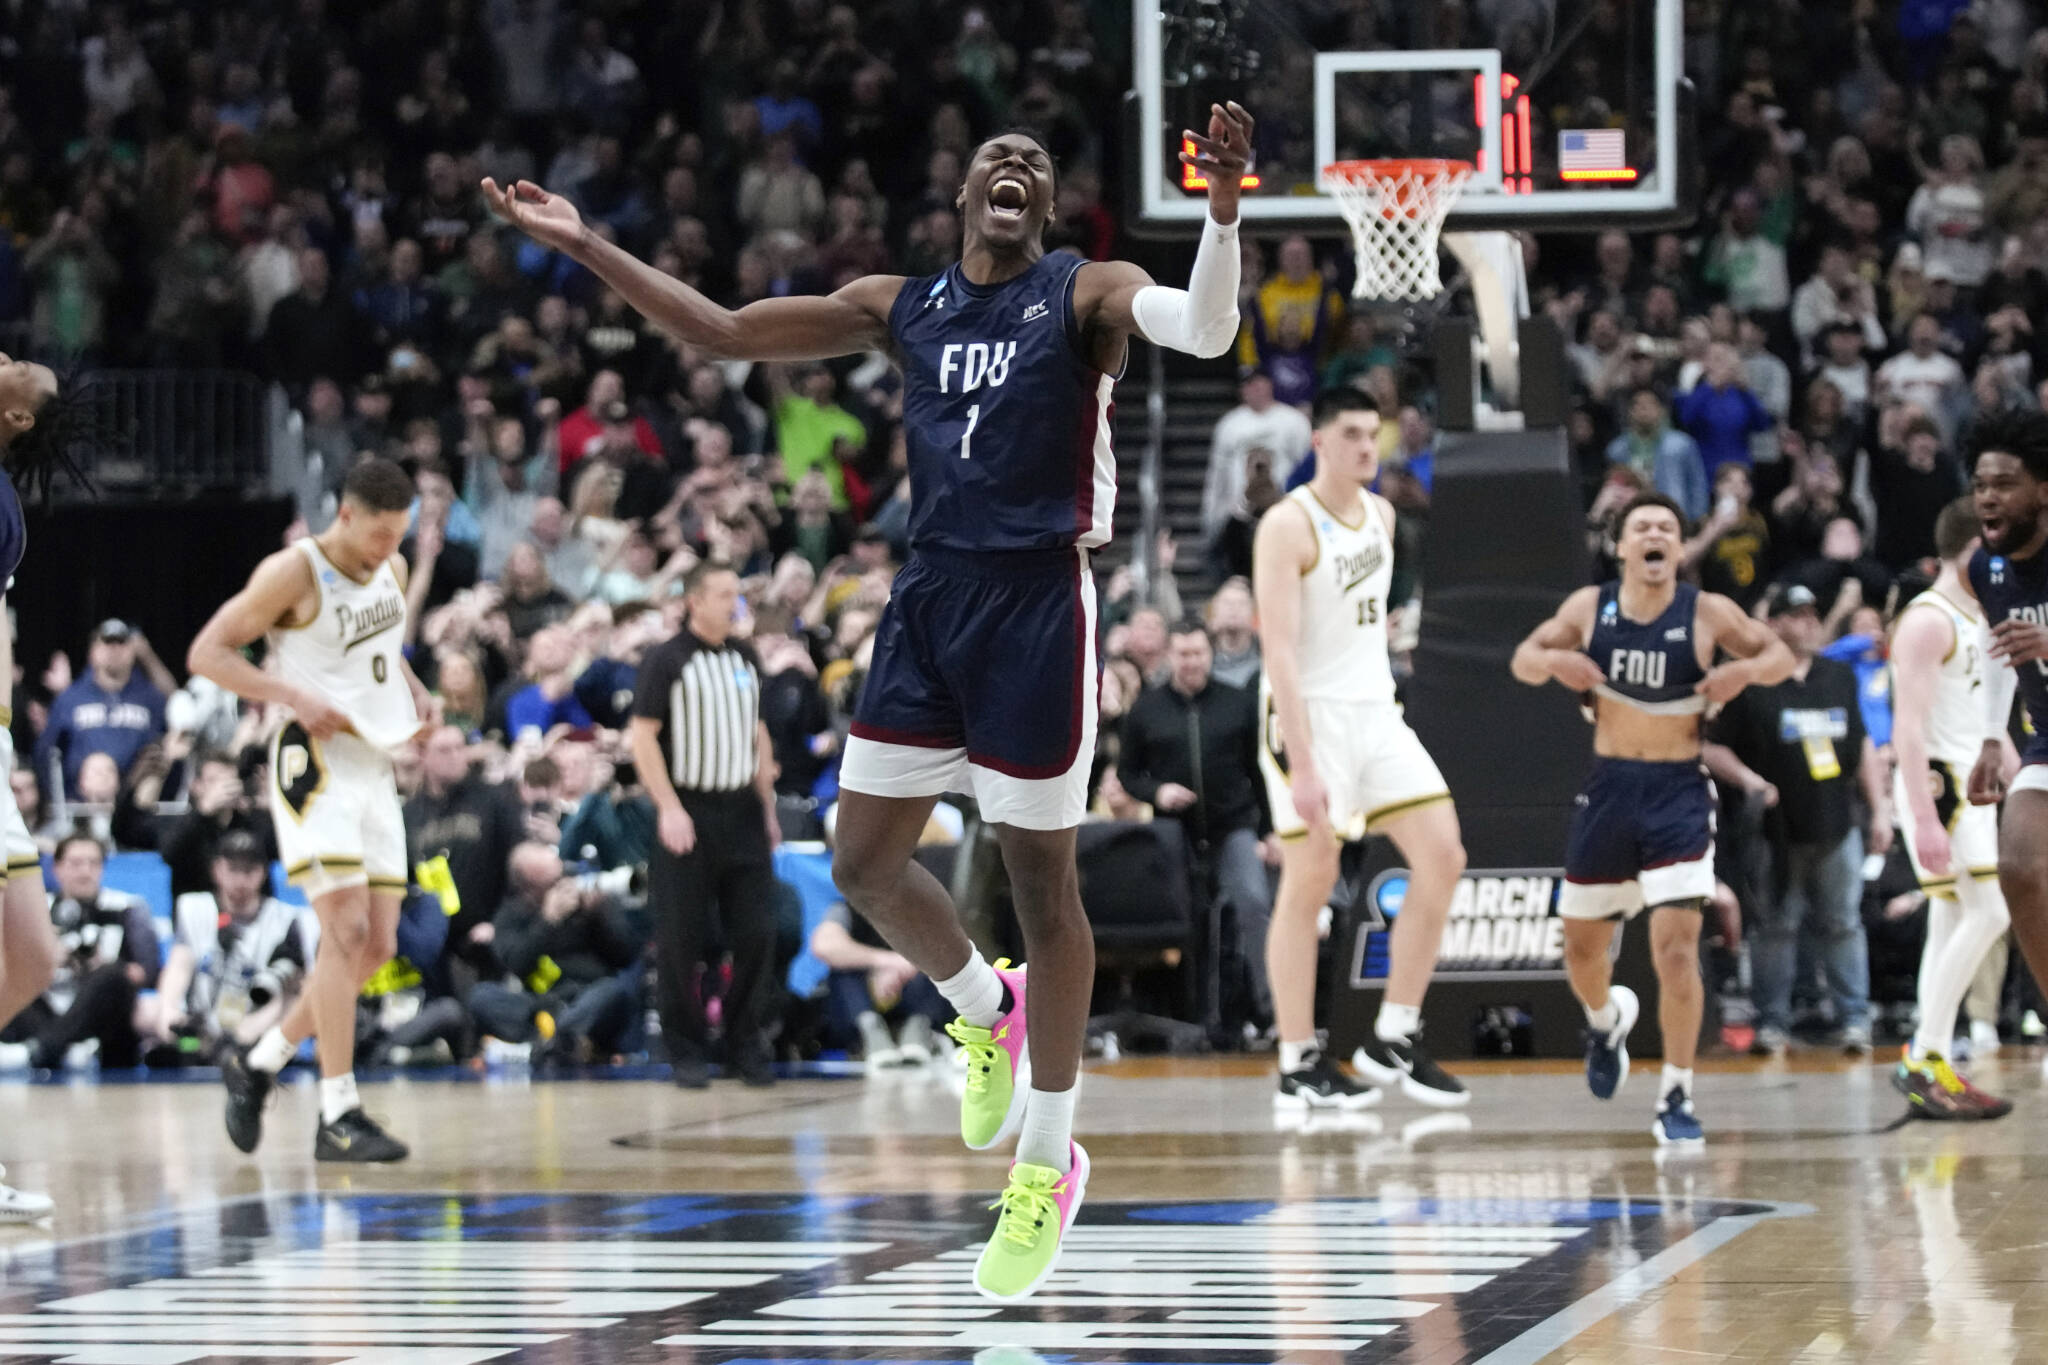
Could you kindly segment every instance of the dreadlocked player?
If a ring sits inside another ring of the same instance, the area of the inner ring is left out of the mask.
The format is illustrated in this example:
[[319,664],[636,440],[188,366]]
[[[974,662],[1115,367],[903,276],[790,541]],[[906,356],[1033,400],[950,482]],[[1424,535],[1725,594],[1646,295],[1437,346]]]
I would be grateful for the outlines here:
[[[45,487],[52,471],[64,462],[66,401],[59,398],[57,375],[48,367],[0,355],[0,679],[13,677],[13,627],[5,597],[25,553],[26,529],[16,482],[32,494]],[[51,923],[37,849],[18,810],[10,800],[0,814],[0,844],[4,844],[4,894],[0,894],[0,1027],[40,996],[52,981],[60,950]],[[49,1216],[53,1206],[48,1196],[22,1192],[0,1183],[0,1222],[30,1222]],[[11,774],[13,759],[10,707],[0,702],[0,774]]]

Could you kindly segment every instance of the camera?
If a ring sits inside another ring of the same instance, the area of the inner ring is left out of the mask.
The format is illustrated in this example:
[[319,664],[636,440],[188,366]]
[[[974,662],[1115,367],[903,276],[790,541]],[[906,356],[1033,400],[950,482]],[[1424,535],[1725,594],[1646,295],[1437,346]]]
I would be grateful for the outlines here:
[[261,1009],[290,990],[302,974],[298,965],[287,961],[279,961],[253,974],[248,981],[247,991],[251,1009]]
[[576,864],[570,870],[578,888],[586,893],[593,892],[616,898],[636,898],[645,893],[645,873],[640,867],[632,866],[603,870],[591,868],[586,864]]

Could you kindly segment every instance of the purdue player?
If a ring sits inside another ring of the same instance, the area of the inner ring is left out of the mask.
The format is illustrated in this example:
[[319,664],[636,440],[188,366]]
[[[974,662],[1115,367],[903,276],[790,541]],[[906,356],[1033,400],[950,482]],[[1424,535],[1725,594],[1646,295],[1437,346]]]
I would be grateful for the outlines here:
[[[1705,1140],[1692,1103],[1692,1067],[1702,1020],[1703,988],[1698,964],[1699,914],[1713,894],[1714,795],[1701,759],[1702,717],[1752,685],[1770,685],[1789,677],[1796,663],[1786,645],[1729,599],[1678,581],[1685,520],[1674,501],[1647,492],[1624,507],[1618,525],[1619,580],[1577,590],[1517,648],[1510,668],[1518,681],[1535,687],[1552,680],[1593,699],[1595,764],[1573,812],[1559,904],[1569,980],[1588,1017],[1587,1079],[1596,1098],[1611,1099],[1628,1075],[1627,1035],[1638,1017],[1639,1002],[1630,988],[1611,984],[1611,951],[1616,926],[1648,906],[1665,1060],[1653,1133],[1660,1144],[1697,1145]],[[1715,665],[1721,651],[1734,658]]]
[[[1096,723],[1096,620],[1088,551],[1110,538],[1115,487],[1109,404],[1131,335],[1206,357],[1224,353],[1237,335],[1237,207],[1253,124],[1242,108],[1217,106],[1181,158],[1208,179],[1209,212],[1186,291],[1158,286],[1136,265],[1045,254],[1042,239],[1055,205],[1055,168],[1043,137],[1016,129],[977,146],[956,202],[963,215],[960,263],[925,279],[864,276],[826,297],[770,298],[730,311],[587,230],[571,202],[524,181],[507,190],[482,182],[490,207],[537,240],[583,264],[664,329],[719,356],[804,361],[888,348],[904,371],[903,419],[912,489],[909,557],[883,616],[842,765],[834,876],[852,907],[935,983],[962,1017],[948,1028],[968,1058],[961,1136],[981,1150],[1019,1136],[996,1230],[974,1270],[977,1289],[994,1298],[1019,1298],[1044,1283],[1084,1194],[1089,1163],[1070,1131],[1094,973],[1093,938],[1079,899],[1074,834],[1083,817]],[[1000,971],[975,952],[943,887],[911,858],[938,795],[969,790],[998,834],[1032,971]]]
[[1928,920],[1918,983],[1919,1023],[1892,1078],[1917,1115],[1932,1119],[1990,1119],[2011,1111],[2010,1102],[1987,1095],[1956,1074],[1946,1059],[1958,1008],[1987,949],[2005,933],[2010,918],[1997,882],[1998,832],[1996,807],[1966,802],[1967,775],[1986,743],[1984,623],[1967,583],[1967,566],[1978,545],[1977,516],[1967,498],[1943,508],[1934,529],[1941,566],[1936,582],[1901,609],[1893,625],[1889,653],[1893,701],[1894,791],[1915,873],[1928,897]]
[[1387,595],[1393,570],[1393,508],[1367,488],[1376,474],[1379,415],[1371,397],[1347,386],[1319,395],[1313,414],[1314,477],[1263,515],[1254,540],[1254,581],[1264,666],[1260,688],[1264,738],[1260,754],[1274,825],[1283,842],[1281,877],[1267,939],[1267,961],[1280,1041],[1278,1109],[1359,1108],[1377,1099],[1320,1054],[1314,1031],[1317,919],[1335,884],[1342,841],[1384,832],[1409,865],[1409,884],[1392,933],[1392,965],[1372,1037],[1353,1054],[1353,1064],[1375,1087],[1398,1087],[1411,1098],[1440,1108],[1464,1105],[1471,1096],[1420,1047],[1420,1010],[1465,855],[1456,813],[1441,773],[1399,714],[1387,646]]
[[[362,1112],[352,1071],[357,996],[370,977],[395,954],[397,921],[407,878],[405,831],[388,751],[413,739],[432,703],[402,655],[406,620],[405,565],[396,552],[408,526],[414,486],[397,464],[373,458],[349,470],[335,523],[318,537],[302,539],[263,560],[244,589],[220,608],[190,646],[188,669],[245,698],[285,707],[291,715],[272,741],[269,800],[287,875],[309,895],[322,930],[316,956],[300,996],[280,1024],[224,1064],[227,1132],[237,1149],[250,1153],[261,1139],[262,1108],[277,1075],[306,1036],[316,1037],[321,1074],[317,1161],[385,1162],[403,1159],[409,1151]],[[265,637],[275,668],[258,669],[239,651]]]

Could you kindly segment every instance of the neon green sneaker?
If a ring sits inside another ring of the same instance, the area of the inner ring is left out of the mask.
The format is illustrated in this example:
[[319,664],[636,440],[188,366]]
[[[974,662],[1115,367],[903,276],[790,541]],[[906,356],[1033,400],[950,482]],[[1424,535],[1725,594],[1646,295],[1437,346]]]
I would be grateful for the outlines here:
[[967,1073],[960,1114],[962,1141],[973,1150],[985,1150],[1014,1137],[1022,1121],[1030,1083],[1030,1064],[1026,1035],[1025,968],[1010,969],[1008,959],[998,959],[993,968],[1011,993],[1011,1008],[987,1029],[958,1018],[946,1026],[946,1033],[960,1046]]
[[1007,1300],[1029,1296],[1043,1284],[1055,1267],[1064,1236],[1082,1204],[1090,1167],[1088,1156],[1078,1143],[1070,1143],[1072,1166],[1065,1174],[1049,1167],[1020,1162],[1012,1166],[1007,1187],[992,1207],[1000,1210],[998,1224],[976,1265],[975,1286],[984,1297]]

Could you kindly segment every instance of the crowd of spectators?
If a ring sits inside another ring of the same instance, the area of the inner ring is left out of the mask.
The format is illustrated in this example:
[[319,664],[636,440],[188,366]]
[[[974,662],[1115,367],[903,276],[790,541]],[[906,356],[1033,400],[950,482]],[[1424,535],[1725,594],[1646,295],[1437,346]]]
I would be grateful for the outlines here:
[[[416,478],[410,650],[448,721],[407,762],[409,836],[446,882],[366,1014],[365,1035],[393,1057],[473,1055],[484,1035],[591,1056],[641,1047],[643,1014],[603,988],[637,961],[636,887],[595,877],[643,863],[654,825],[621,742],[639,658],[679,627],[687,572],[709,560],[743,575],[742,634],[760,655],[786,836],[816,836],[910,511],[897,380],[880,354],[802,367],[721,362],[657,333],[582,268],[506,231],[483,210],[476,180],[531,177],[572,198],[595,229],[726,304],[828,289],[869,270],[937,270],[959,249],[953,200],[975,140],[1014,119],[1045,128],[1062,165],[1052,247],[1103,258],[1119,245],[1103,186],[1115,173],[1128,9],[1084,0],[620,6],[529,0],[349,6],[302,0],[282,8],[27,4],[0,45],[0,335],[36,353],[114,364],[233,365],[275,382],[295,413],[281,460],[304,534],[328,524],[343,474],[366,451],[399,458]],[[1533,300],[1566,334],[1576,397],[1569,424],[1596,553],[1615,509],[1645,486],[1671,494],[1695,522],[1686,557],[1702,583],[1756,609],[1811,599],[1818,652],[1852,661],[1877,762],[1883,763],[1882,609],[1931,556],[1934,515],[1966,481],[1955,452],[1979,413],[2048,396],[2048,84],[2048,30],[2027,0],[1974,5],[1694,5],[1686,61],[1701,95],[1705,204],[1692,232],[1527,240]],[[1426,341],[1398,314],[1349,301],[1342,252],[1246,239],[1240,396],[1211,449],[1198,546],[1144,545],[1160,573],[1106,572],[1097,814],[1195,825],[1206,872],[1237,926],[1225,963],[1245,1022],[1264,1023],[1257,945],[1265,813],[1204,772],[1229,754],[1175,755],[1147,742],[1181,708],[1230,710],[1211,690],[1255,685],[1258,652],[1244,576],[1255,517],[1307,470],[1304,407],[1323,385],[1357,384],[1380,402],[1383,491],[1400,513],[1392,631],[1399,658],[1413,639],[1436,441]],[[216,897],[216,941],[188,943],[183,911],[167,964],[245,954],[232,991],[185,963],[181,999],[134,1015],[143,1047],[232,1032],[290,990],[300,922],[236,880],[268,838],[260,793],[266,720],[197,682],[181,687],[136,628],[115,619],[93,633],[77,677],[66,655],[33,664],[19,684],[16,798],[44,836],[162,853],[178,898]],[[821,941],[851,971],[897,971],[852,925]],[[121,952],[82,948],[75,984],[130,980]],[[579,976],[542,981],[526,968],[574,939]],[[1191,619],[1170,568],[1179,557],[1188,584],[1222,584]],[[68,1033],[22,1039],[46,1061]]]

